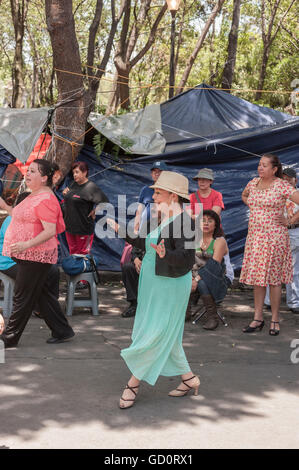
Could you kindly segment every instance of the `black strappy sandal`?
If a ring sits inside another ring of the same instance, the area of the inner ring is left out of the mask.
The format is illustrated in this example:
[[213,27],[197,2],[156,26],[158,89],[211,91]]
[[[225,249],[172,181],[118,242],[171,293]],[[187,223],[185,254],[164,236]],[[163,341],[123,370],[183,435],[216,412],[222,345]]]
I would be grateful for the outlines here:
[[253,321],[260,323],[258,326],[254,327],[251,327],[249,324],[247,327],[243,328],[243,333],[251,333],[257,331],[261,331],[263,329],[265,322],[264,324],[264,320],[260,320],[254,319]]
[[271,336],[275,336],[279,335],[280,330],[279,330],[275,328],[275,324],[279,324],[279,322],[271,321],[270,323],[270,327],[272,323],[274,324],[274,328],[270,328],[269,331],[269,335]]
[[126,406],[121,406],[121,404],[119,404],[120,409],[126,409],[132,407],[134,405],[136,397],[137,397],[137,392],[134,392],[136,391],[132,389],[139,388],[139,385],[137,386],[132,387],[127,384],[125,388],[125,390],[128,389],[135,395],[135,397],[131,399],[124,399],[122,395],[121,399],[122,401],[127,402],[131,402],[131,404],[129,404]]
[[[200,383],[200,381],[199,377],[194,375],[190,378],[182,381],[183,384],[189,388],[182,390],[184,389],[177,388],[168,393],[168,396],[177,397],[181,397],[186,395],[192,390],[194,390],[194,395],[197,396]],[[187,383],[185,383],[189,381],[195,379],[195,383],[191,386]]]

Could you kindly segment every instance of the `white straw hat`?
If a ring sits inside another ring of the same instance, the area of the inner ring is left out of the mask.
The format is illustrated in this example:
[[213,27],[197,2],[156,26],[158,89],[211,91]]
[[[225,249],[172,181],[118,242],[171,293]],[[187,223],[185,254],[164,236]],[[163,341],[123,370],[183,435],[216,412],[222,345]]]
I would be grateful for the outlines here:
[[187,178],[181,174],[171,171],[163,171],[160,175],[157,180],[150,188],[159,188],[178,195],[179,196],[188,201],[190,200],[189,191],[189,182]]

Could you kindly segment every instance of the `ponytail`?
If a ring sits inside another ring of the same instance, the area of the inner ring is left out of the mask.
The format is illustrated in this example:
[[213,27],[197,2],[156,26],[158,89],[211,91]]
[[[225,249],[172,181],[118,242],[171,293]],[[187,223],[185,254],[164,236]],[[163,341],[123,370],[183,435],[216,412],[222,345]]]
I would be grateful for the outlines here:
[[39,159],[35,159],[33,162],[37,164],[40,172],[41,176],[47,176],[47,181],[46,185],[50,187],[52,187],[53,183],[53,177],[55,172],[59,170],[59,166],[55,163],[50,162],[47,160]]
[[275,176],[282,179],[283,177],[283,172],[282,165],[279,159],[276,155],[272,154],[264,154],[263,157],[269,158],[271,162],[273,168],[277,167],[277,170],[275,174]]

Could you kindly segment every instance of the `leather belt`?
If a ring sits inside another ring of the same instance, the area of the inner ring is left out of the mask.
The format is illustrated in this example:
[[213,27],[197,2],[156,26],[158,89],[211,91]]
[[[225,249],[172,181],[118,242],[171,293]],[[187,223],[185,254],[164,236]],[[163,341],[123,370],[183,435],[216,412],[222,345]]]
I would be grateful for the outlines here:
[[294,229],[299,227],[299,223],[295,223],[297,224],[291,224],[286,227],[289,229]]

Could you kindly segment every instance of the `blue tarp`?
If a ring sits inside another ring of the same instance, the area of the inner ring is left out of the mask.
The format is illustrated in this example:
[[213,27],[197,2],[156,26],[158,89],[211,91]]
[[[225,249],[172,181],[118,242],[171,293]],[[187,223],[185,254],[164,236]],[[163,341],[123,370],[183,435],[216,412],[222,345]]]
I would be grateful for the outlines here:
[[[225,210],[222,215],[222,222],[228,241],[232,262],[236,270],[241,268],[248,221],[248,208],[241,202],[241,194],[248,181],[257,175],[258,158],[264,153],[271,152],[279,156],[284,166],[291,166],[299,172],[299,119],[271,109],[258,106],[224,92],[202,85],[161,104],[162,129],[167,142],[165,152],[161,155],[138,157],[115,165],[115,161],[108,154],[102,154],[100,161],[95,155],[92,147],[84,146],[77,160],[86,161],[89,167],[89,178],[101,187],[117,211],[119,195],[126,195],[127,206],[137,201],[141,187],[152,184],[150,170],[153,161],[161,159],[166,160],[170,170],[180,172],[190,179],[190,192],[197,190],[197,185],[192,179],[200,168],[208,167],[213,169],[215,176],[214,189],[222,192],[225,206]],[[95,237],[92,251],[101,258],[99,268],[103,270],[120,271],[120,258],[124,243],[122,239],[101,238]],[[0,148],[0,164],[8,164],[11,157]]]
[[[200,168],[208,167],[213,169],[215,176],[213,188],[223,193],[225,210],[222,214],[222,222],[228,241],[232,262],[236,271],[241,268],[249,215],[247,206],[242,203],[241,194],[248,181],[257,175],[258,160],[262,154],[272,152],[279,156],[284,166],[291,166],[299,172],[299,119],[272,109],[255,105],[225,92],[210,88],[205,84],[161,104],[162,129],[167,142],[165,152],[157,156],[138,157],[131,161],[127,161],[116,168],[107,169],[115,163],[109,155],[103,154],[100,162],[95,156],[92,148],[85,145],[78,158],[87,162],[90,168],[90,179],[96,182],[107,195],[111,203],[116,207],[118,195],[125,194],[127,198],[127,205],[137,201],[142,186],[151,184],[150,168],[153,161],[161,159],[166,160],[170,170],[181,172],[190,180],[190,192],[197,190],[197,185],[192,179]],[[94,238],[93,250],[101,259],[100,268],[104,270],[120,270],[119,260],[124,244],[123,240],[103,239]]]
[[[191,164],[172,164],[168,161],[170,170],[180,172],[189,178],[190,191],[194,192],[197,188],[196,182],[192,180],[199,168],[206,166],[213,169],[215,176],[214,188],[222,193],[225,206],[225,210],[222,214],[222,222],[229,246],[232,263],[237,270],[241,268],[244,246],[247,233],[248,215],[248,209],[241,200],[241,194],[248,181],[257,175],[258,157],[247,157],[232,161],[228,160],[216,163],[206,160]],[[119,195],[126,194],[127,205],[138,201],[138,194],[143,186],[152,184],[150,170],[154,158],[145,162],[141,159],[118,165],[121,170],[108,168],[116,163],[107,155],[103,155],[101,164],[95,156],[92,147],[85,146],[81,152],[78,159],[86,161],[90,169],[89,179],[97,183],[107,195],[111,203],[117,208]],[[99,266],[102,270],[120,271],[120,266],[119,262],[124,243],[121,239],[100,239],[95,236],[92,251],[102,259]],[[280,157],[284,166],[291,166],[299,171],[299,146],[289,148],[274,152]]]
[[202,84],[171,99],[160,105],[163,134],[167,142],[165,153],[176,151],[188,147],[194,147],[194,142],[213,139],[216,137],[221,140],[226,137],[230,138],[232,136],[239,138],[247,133],[255,133],[259,128],[270,127],[297,120],[293,116],[265,107],[259,106],[220,90],[210,87],[206,84]]
[[[3,176],[7,168],[8,164],[14,163],[17,159],[0,144],[0,178],[3,178]],[[0,197],[2,194],[4,186],[2,181],[0,179]]]

